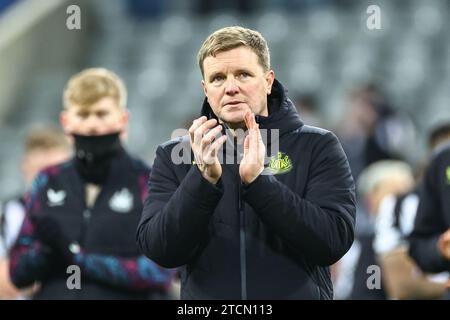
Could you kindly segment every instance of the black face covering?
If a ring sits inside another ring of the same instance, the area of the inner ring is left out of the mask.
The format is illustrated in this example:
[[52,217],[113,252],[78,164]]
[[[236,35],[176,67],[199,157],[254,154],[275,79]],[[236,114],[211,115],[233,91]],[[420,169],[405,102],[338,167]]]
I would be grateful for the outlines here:
[[85,182],[97,184],[103,184],[105,181],[109,172],[111,161],[122,149],[119,137],[119,132],[110,134],[97,136],[85,136],[73,134],[75,141],[75,147],[76,151],[75,158],[75,168]]

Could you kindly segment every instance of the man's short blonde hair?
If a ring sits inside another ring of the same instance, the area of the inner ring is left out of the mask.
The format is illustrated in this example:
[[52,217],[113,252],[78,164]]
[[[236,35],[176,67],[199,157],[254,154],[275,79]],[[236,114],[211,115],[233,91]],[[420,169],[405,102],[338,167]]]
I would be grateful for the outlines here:
[[115,100],[120,109],[126,109],[127,92],[123,81],[112,71],[102,68],[89,68],[71,77],[66,86],[63,97],[64,109],[68,109],[72,105],[79,105],[83,107],[88,107],[105,97],[109,97]]
[[258,57],[258,62],[266,73],[270,68],[270,55],[267,43],[263,36],[257,31],[238,26],[233,26],[220,29],[209,35],[198,52],[198,63],[203,77],[204,75],[203,62],[209,55],[214,57],[217,53],[230,50],[242,46],[250,48]]

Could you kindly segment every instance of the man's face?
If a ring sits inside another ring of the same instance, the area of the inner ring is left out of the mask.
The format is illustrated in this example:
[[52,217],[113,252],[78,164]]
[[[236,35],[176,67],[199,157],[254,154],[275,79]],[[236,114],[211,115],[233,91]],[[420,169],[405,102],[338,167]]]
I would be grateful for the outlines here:
[[62,112],[60,120],[65,132],[68,134],[91,135],[103,135],[118,132],[124,133],[125,132],[129,117],[128,112],[119,108],[115,100],[109,97],[105,97],[88,107],[84,107],[77,105],[72,105],[66,110]]
[[231,50],[217,53],[215,57],[209,56],[203,60],[204,74],[204,80],[202,80],[202,84],[205,94],[212,109],[216,116],[222,121],[226,123],[232,128],[244,127],[244,114],[249,110],[258,115],[268,116],[267,95],[270,94],[274,78],[274,73],[272,70],[264,72],[263,67],[259,64],[257,55],[248,47],[241,46]]

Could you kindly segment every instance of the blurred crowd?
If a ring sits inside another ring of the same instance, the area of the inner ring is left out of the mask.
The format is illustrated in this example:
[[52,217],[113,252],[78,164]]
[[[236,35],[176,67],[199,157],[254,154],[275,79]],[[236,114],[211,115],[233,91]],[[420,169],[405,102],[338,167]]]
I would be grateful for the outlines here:
[[[349,109],[351,113],[345,123],[336,131],[340,137],[349,159],[357,185],[358,202],[356,239],[351,249],[337,264],[333,266],[336,298],[341,299],[440,299],[445,297],[449,284],[449,274],[445,267],[439,272],[432,273],[423,271],[418,264],[410,255],[410,242],[413,230],[430,227],[423,224],[423,220],[416,221],[420,200],[429,201],[429,186],[423,181],[437,165],[431,162],[449,147],[450,141],[450,122],[443,119],[429,131],[427,136],[428,148],[427,152],[421,155],[421,161],[413,164],[405,160],[404,147],[415,144],[416,135],[413,122],[404,115],[398,115],[377,87],[372,84],[357,90],[350,95]],[[435,211],[435,215],[449,216],[445,204],[445,194],[435,196],[432,200],[440,209]],[[380,266],[379,288],[370,287],[369,282],[371,266]],[[446,188],[445,183],[436,187],[442,191]],[[445,223],[441,223],[441,227],[445,231]],[[429,249],[437,251],[436,242],[435,247]],[[430,209],[422,207],[422,211]],[[398,139],[398,143],[393,142]]]

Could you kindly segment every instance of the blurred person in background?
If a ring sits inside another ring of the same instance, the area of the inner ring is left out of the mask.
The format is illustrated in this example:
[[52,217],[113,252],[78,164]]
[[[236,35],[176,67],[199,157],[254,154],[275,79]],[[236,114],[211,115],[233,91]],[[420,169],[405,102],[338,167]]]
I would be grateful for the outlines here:
[[[374,247],[384,268],[385,282],[389,297],[395,299],[438,299],[443,297],[449,277],[447,272],[436,274],[423,274],[416,264],[407,253],[409,246],[408,238],[411,234],[419,203],[419,191],[423,182],[422,177],[424,168],[420,167],[417,175],[415,188],[407,192],[397,195],[388,195],[382,202],[376,221],[376,235],[374,243]],[[450,141],[450,123],[446,122],[434,127],[428,136],[428,145],[429,153],[425,162],[429,161],[430,156],[440,145]]]
[[[336,295],[339,299],[362,300],[382,300],[386,299],[388,294],[384,284],[384,278],[379,288],[369,288],[367,282],[370,275],[368,268],[374,265],[378,265],[377,257],[373,247],[373,243],[376,235],[373,229],[371,232],[359,233],[349,251],[334,267],[336,274]],[[382,202],[387,195],[403,193],[410,190],[413,185],[413,179],[408,165],[402,162],[390,160],[384,160],[373,163],[361,172],[357,184],[357,193],[362,202],[360,208],[368,213],[371,225],[374,225]]]
[[373,288],[368,286],[368,278],[372,275],[368,271],[370,266],[379,266],[380,262],[378,254],[380,253],[379,246],[373,245],[378,236],[378,241],[388,241],[382,237],[377,231],[377,221],[385,200],[400,194],[404,194],[412,189],[414,185],[414,181],[411,169],[408,164],[400,161],[392,160],[381,160],[370,165],[361,172],[357,184],[358,197],[362,202],[361,206],[369,215],[369,219],[375,230],[371,232],[361,233],[357,235],[354,243],[349,251],[338,263],[335,267],[337,271],[336,282],[337,295],[339,299],[364,300],[383,300],[393,296],[389,284],[386,285],[385,275],[390,271],[385,269],[381,259],[381,278],[379,282],[379,287]]
[[323,120],[320,111],[318,103],[317,98],[314,94],[297,94],[294,99],[294,104],[298,112],[302,116],[302,120],[309,125],[319,127],[323,127]]
[[[422,185],[420,191],[420,202],[414,224],[414,228],[410,236],[410,244],[409,253],[423,271],[431,273],[450,272],[450,138],[450,124],[444,124],[434,131],[434,137],[436,144],[430,162],[425,172]],[[447,281],[447,288],[444,298],[450,299],[449,283]]]
[[[355,209],[354,184],[346,157],[335,135],[327,130],[304,125],[287,93],[270,68],[269,48],[260,32],[236,26],[217,30],[206,39],[199,51],[198,57],[205,97],[202,108],[202,116],[194,120],[189,130],[189,135],[172,140],[159,146],[149,182],[149,193],[136,237],[142,252],[162,265],[169,267],[182,267],[181,299],[333,299],[333,290],[328,266],[341,258],[353,243]],[[264,129],[268,135],[275,129],[279,130],[279,152],[268,154],[261,135]],[[178,165],[174,156],[180,147],[187,160]],[[224,164],[219,159],[220,154],[230,156]],[[273,159],[265,166],[265,156]]]
[[[24,154],[21,163],[21,171],[23,179],[25,183],[26,190],[29,190],[34,179],[40,171],[47,167],[61,163],[69,159],[71,155],[71,149],[68,140],[62,131],[56,128],[48,127],[36,127],[29,130],[26,137],[24,147]],[[0,299],[13,299],[26,296],[31,291],[21,292],[14,287],[10,281],[9,276],[9,251],[17,238],[25,215],[25,200],[23,194],[2,202],[0,206]]]
[[[111,71],[99,68],[92,68],[75,75],[69,81],[64,92],[64,108],[60,118],[62,127],[73,143],[75,155],[70,161],[43,170],[34,181],[30,196],[26,201],[27,213],[20,234],[11,252],[10,267],[11,280],[16,287],[23,288],[36,282],[40,283],[40,290],[34,295],[34,299],[155,299],[166,298],[174,271],[161,268],[144,256],[140,255],[135,242],[135,232],[142,210],[142,203],[147,194],[147,184],[150,168],[141,161],[132,157],[127,153],[122,144],[127,132],[129,114],[126,108],[126,89],[121,79]],[[68,288],[68,278],[67,267],[77,265],[81,270],[78,288]]]
[[380,88],[374,84],[369,84],[351,92],[350,97],[350,104],[337,130],[337,134],[348,157],[353,176],[357,179],[361,171],[374,162],[387,159],[405,160],[409,151],[407,148],[411,146],[415,140],[415,127],[412,121],[408,115],[400,112],[392,107]]
[[[415,127],[410,117],[405,113],[393,108],[383,91],[375,84],[370,83],[350,91],[349,98],[349,104],[336,131],[349,161],[353,175],[357,181],[362,171],[371,164],[381,160],[393,159],[402,160],[409,158],[412,147],[415,141]],[[349,259],[366,261],[365,265],[376,263],[372,245],[374,234],[375,221],[374,216],[369,213],[363,199],[357,194],[356,238],[358,239],[343,262],[349,263]],[[364,280],[354,282],[355,287],[352,289],[353,284],[341,286],[344,282],[340,281],[337,292],[343,288],[344,296],[348,297],[350,290],[352,298],[361,299],[385,299],[384,291],[376,290],[368,291]],[[362,270],[357,270],[356,274],[366,279],[366,269],[354,261],[350,265],[356,265]],[[358,251],[361,247],[370,249],[362,252],[360,257]],[[341,267],[349,271],[344,265],[337,265],[335,270]],[[353,272],[350,272],[347,277],[353,277]]]
[[[412,171],[408,164],[397,161],[388,161],[384,160],[370,166],[361,174],[358,184],[358,193],[365,203],[360,207],[371,213],[370,220],[374,227],[374,232],[359,233],[350,251],[335,265],[337,296],[342,299],[436,299],[442,297],[448,277],[448,273],[430,274],[424,274],[412,259],[407,254],[409,243],[408,238],[411,233],[419,202],[419,187],[422,182],[420,173],[416,178],[416,182],[411,188]],[[447,142],[450,138],[450,123],[444,123],[434,128],[429,135],[428,142],[430,153],[440,145]],[[367,266],[381,263],[383,278],[381,290],[368,290],[366,282],[368,277]],[[373,186],[379,180],[379,186]]]
[[415,186],[412,170],[408,164],[400,161],[380,161],[370,166],[367,170],[367,177],[362,175],[361,178],[370,179],[371,174],[374,180],[378,178],[380,182],[374,187],[375,205],[371,205],[376,216],[375,231],[375,236],[373,244],[374,250],[381,267],[382,277],[386,294],[389,299],[438,299],[443,296],[446,284],[436,280],[443,275],[433,277],[423,274],[408,254],[408,237],[412,230],[419,200]]

